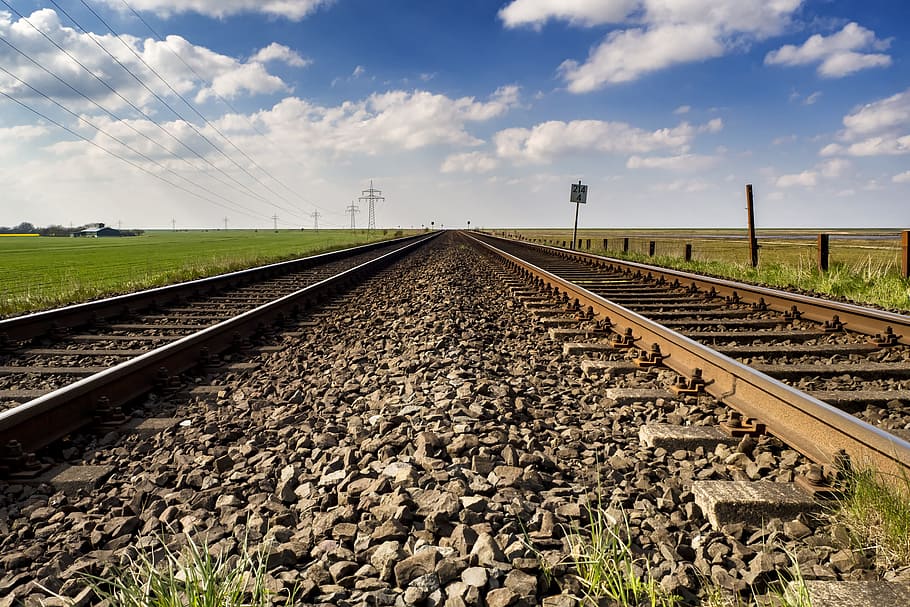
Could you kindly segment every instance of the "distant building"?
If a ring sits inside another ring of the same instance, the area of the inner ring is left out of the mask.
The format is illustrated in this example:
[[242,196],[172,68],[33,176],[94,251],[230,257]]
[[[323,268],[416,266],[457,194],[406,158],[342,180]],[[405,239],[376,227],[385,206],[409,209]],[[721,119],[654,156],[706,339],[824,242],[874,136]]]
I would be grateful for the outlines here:
[[73,234],[73,236],[80,237],[92,237],[96,238],[101,237],[118,237],[122,236],[121,231],[113,228],[107,227],[102,223],[94,223],[92,224],[88,224],[81,230]]

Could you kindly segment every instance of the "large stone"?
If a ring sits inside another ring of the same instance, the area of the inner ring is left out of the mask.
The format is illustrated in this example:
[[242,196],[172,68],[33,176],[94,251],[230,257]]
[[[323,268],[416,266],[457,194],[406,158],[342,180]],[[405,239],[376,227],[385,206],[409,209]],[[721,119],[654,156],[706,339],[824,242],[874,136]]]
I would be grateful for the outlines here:
[[434,572],[436,564],[439,559],[439,552],[433,548],[422,550],[411,556],[397,563],[394,567],[394,571],[396,582],[399,587],[404,588],[415,578]]

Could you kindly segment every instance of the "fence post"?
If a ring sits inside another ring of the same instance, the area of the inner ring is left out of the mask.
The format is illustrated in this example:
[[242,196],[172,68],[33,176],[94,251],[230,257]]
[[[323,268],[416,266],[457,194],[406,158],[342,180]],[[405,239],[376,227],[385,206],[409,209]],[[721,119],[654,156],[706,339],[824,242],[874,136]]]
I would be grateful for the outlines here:
[[686,243],[685,245],[685,249],[684,258],[686,262],[691,261],[692,257],[692,244],[690,243]]
[[655,241],[650,241],[649,244],[649,257],[653,257],[655,253],[655,249],[656,245]]
[[748,221],[748,232],[751,264],[753,268],[758,266],[758,248],[757,239],[755,233],[752,184],[746,184],[746,190]]
[[629,238],[625,237],[627,238],[623,238],[623,252],[628,254],[629,250]]
[[605,238],[603,240],[603,250],[608,250],[608,240],[609,239]]
[[910,277],[910,231],[902,231],[902,254],[901,271],[904,278]]
[[824,233],[818,234],[817,243],[818,269],[823,272],[827,271],[829,266],[829,235]]

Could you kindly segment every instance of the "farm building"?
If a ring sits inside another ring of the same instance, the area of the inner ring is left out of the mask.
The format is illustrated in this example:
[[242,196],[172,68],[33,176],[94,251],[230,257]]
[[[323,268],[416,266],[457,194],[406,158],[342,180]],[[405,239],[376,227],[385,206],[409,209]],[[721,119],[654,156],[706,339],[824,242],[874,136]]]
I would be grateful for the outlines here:
[[113,228],[107,227],[102,223],[90,224],[78,232],[77,232],[72,235],[79,237],[116,237],[123,236],[119,230]]

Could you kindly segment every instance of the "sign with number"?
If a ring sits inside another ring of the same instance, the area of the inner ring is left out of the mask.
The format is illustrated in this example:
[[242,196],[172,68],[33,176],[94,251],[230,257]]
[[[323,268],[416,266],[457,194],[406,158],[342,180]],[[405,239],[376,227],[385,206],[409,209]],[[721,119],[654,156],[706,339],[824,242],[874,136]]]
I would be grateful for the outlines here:
[[571,203],[579,203],[586,204],[586,199],[588,185],[584,185],[579,182],[579,183],[571,185],[571,189],[570,200]]

